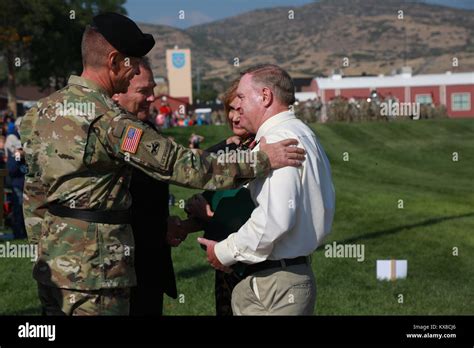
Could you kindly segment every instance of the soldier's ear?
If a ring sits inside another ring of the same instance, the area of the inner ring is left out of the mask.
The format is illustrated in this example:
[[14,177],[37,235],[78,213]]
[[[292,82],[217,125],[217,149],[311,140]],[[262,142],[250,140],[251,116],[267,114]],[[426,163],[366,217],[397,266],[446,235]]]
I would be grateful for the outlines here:
[[117,71],[120,67],[119,60],[118,58],[119,52],[115,50],[112,50],[108,55],[107,59],[107,63],[109,70]]

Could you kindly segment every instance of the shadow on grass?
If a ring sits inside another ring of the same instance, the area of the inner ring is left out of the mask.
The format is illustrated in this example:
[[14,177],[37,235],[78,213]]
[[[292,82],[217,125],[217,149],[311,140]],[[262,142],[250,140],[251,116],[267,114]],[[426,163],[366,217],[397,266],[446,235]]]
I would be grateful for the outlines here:
[[403,230],[410,229],[432,225],[451,220],[459,219],[474,216],[474,212],[459,215],[451,216],[440,217],[428,219],[417,223],[404,225],[388,229],[377,231],[371,232],[354,237],[339,241],[337,243],[344,244],[349,244],[356,241],[377,238],[381,236],[389,235],[397,233]]
[[198,265],[200,266],[195,266],[181,270],[176,273],[177,277],[184,278],[192,278],[202,274],[205,273],[212,271],[212,267],[209,265]]

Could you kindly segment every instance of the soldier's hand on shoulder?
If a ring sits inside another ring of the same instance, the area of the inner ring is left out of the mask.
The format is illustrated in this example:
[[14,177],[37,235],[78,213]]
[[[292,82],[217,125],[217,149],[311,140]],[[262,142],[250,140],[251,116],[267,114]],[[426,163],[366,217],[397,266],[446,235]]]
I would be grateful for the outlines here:
[[297,139],[286,139],[275,143],[269,144],[266,141],[265,137],[260,138],[260,150],[266,153],[269,159],[272,169],[276,169],[284,167],[289,166],[299,167],[305,159],[305,150],[301,148],[295,147],[299,144]]

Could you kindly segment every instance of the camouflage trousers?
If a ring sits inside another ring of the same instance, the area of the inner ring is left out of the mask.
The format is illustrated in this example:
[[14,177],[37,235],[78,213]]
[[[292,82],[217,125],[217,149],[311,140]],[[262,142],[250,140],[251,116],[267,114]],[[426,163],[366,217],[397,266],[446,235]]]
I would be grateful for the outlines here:
[[51,287],[38,283],[38,293],[42,306],[43,315],[52,316],[105,316],[110,315],[125,316],[129,316],[129,310],[130,288],[122,288],[104,289],[84,291],[80,290]]

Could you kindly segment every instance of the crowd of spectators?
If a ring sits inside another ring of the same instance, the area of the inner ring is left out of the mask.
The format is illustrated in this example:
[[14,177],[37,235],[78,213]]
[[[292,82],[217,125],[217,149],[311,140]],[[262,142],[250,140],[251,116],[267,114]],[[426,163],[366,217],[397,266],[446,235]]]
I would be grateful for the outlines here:
[[0,180],[3,180],[3,184],[4,190],[0,194],[3,194],[3,212],[6,226],[11,227],[14,239],[22,239],[26,238],[26,232],[25,228],[22,208],[23,200],[23,191],[24,179],[27,168],[25,163],[24,154],[20,138],[19,129],[22,118],[20,117],[15,118],[12,112],[9,109],[0,111],[1,130],[0,139]]

